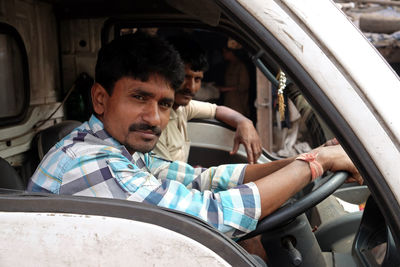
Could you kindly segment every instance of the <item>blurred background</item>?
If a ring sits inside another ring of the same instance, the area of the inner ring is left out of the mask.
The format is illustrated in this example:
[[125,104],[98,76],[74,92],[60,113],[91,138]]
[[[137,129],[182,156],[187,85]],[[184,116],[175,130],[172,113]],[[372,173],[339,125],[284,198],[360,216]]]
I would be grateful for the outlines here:
[[353,1],[345,0],[334,0],[337,4],[348,17],[364,34],[369,40],[378,50],[398,74],[400,73],[400,1],[394,0],[357,0]]

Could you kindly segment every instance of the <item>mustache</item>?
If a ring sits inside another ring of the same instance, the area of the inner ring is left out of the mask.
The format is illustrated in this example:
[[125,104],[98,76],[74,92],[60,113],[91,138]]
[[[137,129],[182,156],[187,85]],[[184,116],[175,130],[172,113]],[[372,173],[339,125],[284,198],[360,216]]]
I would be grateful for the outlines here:
[[187,89],[183,89],[176,92],[179,94],[182,94],[187,95],[193,97],[196,95],[192,93],[191,90],[186,88]]
[[130,131],[144,131],[151,130],[155,135],[160,136],[162,131],[160,127],[155,126],[151,126],[147,124],[141,123],[138,123],[130,125],[129,130]]

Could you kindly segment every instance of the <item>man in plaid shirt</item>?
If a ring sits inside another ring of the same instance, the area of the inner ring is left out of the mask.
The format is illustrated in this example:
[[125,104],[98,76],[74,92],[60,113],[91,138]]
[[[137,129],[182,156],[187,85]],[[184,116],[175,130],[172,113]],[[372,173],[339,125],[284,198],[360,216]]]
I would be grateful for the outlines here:
[[104,46],[99,52],[95,73],[95,83],[91,89],[94,114],[89,120],[73,131],[50,150],[42,161],[31,179],[28,187],[28,191],[73,195],[116,198],[144,202],[185,212],[201,218],[231,237],[239,237],[255,229],[258,220],[268,215],[280,206],[291,196],[322,172],[328,170],[334,171],[341,170],[349,171],[354,179],[361,179],[353,164],[339,145],[330,146],[319,148],[307,157],[286,159],[265,164],[240,164],[224,165],[207,169],[196,168],[179,161],[171,162],[156,157],[148,152],[153,149],[162,130],[166,127],[174,100],[174,91],[183,81],[184,69],[178,54],[171,46],[155,37],[140,35],[132,35],[119,38]]

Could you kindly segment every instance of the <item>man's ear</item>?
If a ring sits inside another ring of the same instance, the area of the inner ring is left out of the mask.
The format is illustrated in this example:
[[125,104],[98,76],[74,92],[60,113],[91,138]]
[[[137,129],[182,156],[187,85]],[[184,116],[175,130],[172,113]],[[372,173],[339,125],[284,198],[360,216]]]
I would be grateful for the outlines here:
[[109,95],[105,89],[98,83],[94,83],[94,84],[91,89],[91,93],[93,108],[95,113],[101,116],[104,112],[105,111],[105,107],[107,103],[109,96]]

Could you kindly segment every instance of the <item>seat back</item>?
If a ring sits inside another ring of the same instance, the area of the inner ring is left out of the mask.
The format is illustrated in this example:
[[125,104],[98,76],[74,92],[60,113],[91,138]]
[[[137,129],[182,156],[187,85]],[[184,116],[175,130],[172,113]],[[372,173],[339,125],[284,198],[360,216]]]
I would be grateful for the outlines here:
[[4,159],[0,157],[0,188],[11,189],[20,190],[24,190],[25,188],[22,180],[20,176],[14,168]]
[[67,120],[60,123],[56,124],[41,131],[37,134],[36,139],[36,144],[38,152],[39,160],[42,160],[45,154],[59,141],[67,135],[74,129],[82,124],[80,121],[71,120]]

